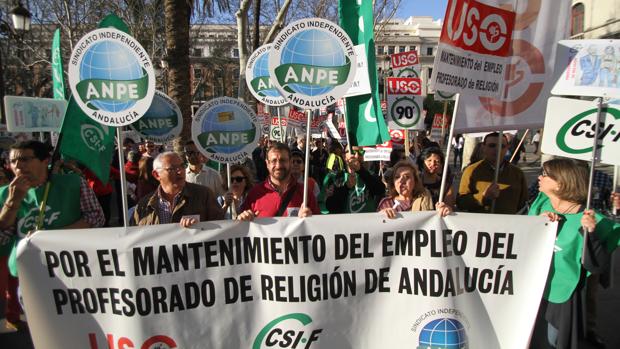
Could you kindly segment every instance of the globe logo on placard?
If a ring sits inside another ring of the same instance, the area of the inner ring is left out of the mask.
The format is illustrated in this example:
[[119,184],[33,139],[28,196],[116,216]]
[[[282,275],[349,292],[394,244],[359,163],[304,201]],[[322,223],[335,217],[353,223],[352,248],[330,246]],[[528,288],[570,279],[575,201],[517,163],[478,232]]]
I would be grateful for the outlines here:
[[[269,77],[268,64],[268,54],[264,54],[258,59],[254,68],[253,72],[255,77]],[[268,85],[269,88],[262,89],[259,93],[262,93],[267,96],[275,98],[277,97],[281,97],[280,93],[277,90],[273,85]]]
[[179,135],[181,131],[183,123],[180,110],[174,101],[167,96],[162,92],[156,90],[156,94],[150,107],[142,118],[129,126],[144,137],[155,142],[166,142]]
[[468,349],[468,341],[465,328],[461,322],[452,318],[439,318],[431,321],[424,326],[419,335],[419,345],[416,349]]
[[337,25],[327,20],[316,18],[310,18],[295,21],[282,30],[273,43],[269,58],[269,73],[275,86],[288,102],[298,107],[306,109],[317,109],[326,107],[333,104],[346,93],[353,83],[357,61],[353,43],[344,30]]
[[[291,38],[283,49],[281,60],[281,64],[299,64],[324,67],[334,67],[343,66],[347,63],[346,58],[337,40],[331,35],[325,32],[314,29],[301,32]],[[301,83],[291,83],[287,85],[293,91],[310,96],[315,96],[327,93],[333,90],[334,86],[326,86]]]
[[128,125],[138,120],[150,107],[155,91],[155,82],[153,66],[148,55],[139,42],[128,34],[112,28],[102,28],[90,32],[80,39],[75,46],[70,58],[68,66],[69,83],[73,97],[84,113],[97,122],[109,126],[121,126]]
[[[137,80],[143,77],[142,69],[130,50],[122,45],[114,42],[106,41],[94,44],[86,52],[80,66],[80,80],[90,80],[94,79],[107,80]],[[93,99],[89,100],[92,105],[102,110],[112,112],[117,112],[125,110],[135,105],[135,101],[130,99],[118,101],[111,99],[108,95],[91,93]]]
[[273,83],[269,73],[269,54],[271,50],[271,44],[266,44],[256,49],[247,61],[246,70],[246,81],[249,89],[256,99],[265,105],[274,106],[281,106],[287,103],[286,99],[282,96]]
[[210,159],[221,162],[230,163],[239,162],[251,155],[252,151],[256,146],[262,130],[257,126],[258,122],[257,117],[249,106],[237,99],[226,97],[222,97],[211,100],[203,105],[196,113],[192,122],[192,138],[201,152]]

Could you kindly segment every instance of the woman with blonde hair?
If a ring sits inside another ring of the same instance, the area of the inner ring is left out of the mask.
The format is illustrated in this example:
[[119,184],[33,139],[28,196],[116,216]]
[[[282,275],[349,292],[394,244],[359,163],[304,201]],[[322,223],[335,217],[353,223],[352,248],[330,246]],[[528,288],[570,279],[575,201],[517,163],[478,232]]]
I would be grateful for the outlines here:
[[[588,167],[570,159],[558,158],[543,163],[543,172],[538,179],[540,193],[530,207],[529,215],[541,215],[558,224],[553,258],[542,302],[539,311],[539,317],[532,341],[533,348],[567,348],[575,349],[579,347],[578,339],[583,337],[584,330],[582,324],[585,304],[581,301],[585,292],[586,278],[592,273],[600,273],[609,267],[611,253],[620,243],[620,223],[615,223],[593,210],[584,210],[588,194]],[[582,256],[584,236],[584,229],[587,233],[587,246],[582,265]]]
[[[433,210],[432,196],[428,190],[424,188],[417,169],[409,160],[404,160],[399,162],[392,168],[393,174],[391,179],[388,183],[388,195],[380,201],[377,211],[384,212],[388,218],[395,218],[397,212],[412,211],[426,211]],[[441,201],[436,207],[438,211],[443,217],[451,213],[451,209]]]

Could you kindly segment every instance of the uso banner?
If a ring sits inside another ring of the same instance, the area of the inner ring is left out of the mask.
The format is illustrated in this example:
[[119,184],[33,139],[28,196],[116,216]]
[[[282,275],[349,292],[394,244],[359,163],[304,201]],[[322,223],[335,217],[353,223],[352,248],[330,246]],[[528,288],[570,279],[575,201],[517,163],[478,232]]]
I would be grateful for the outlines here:
[[551,88],[561,72],[554,71],[558,41],[567,37],[570,26],[569,19],[570,1],[551,1],[529,0],[514,1],[482,0],[485,4],[516,12],[516,18],[510,48],[510,62],[502,73],[506,81],[499,97],[478,97],[464,94],[460,96],[454,131],[467,133],[532,128],[542,128],[546,107]]
[[294,218],[261,219],[251,223],[226,221],[205,222],[192,229],[184,229],[176,225],[88,230],[41,231],[20,242],[18,260],[20,280],[30,329],[36,348],[270,348],[522,348],[526,347],[544,287],[554,243],[556,225],[538,217],[468,214],[458,214],[442,219],[434,212],[404,213],[392,221],[379,213],[319,216],[304,219]]

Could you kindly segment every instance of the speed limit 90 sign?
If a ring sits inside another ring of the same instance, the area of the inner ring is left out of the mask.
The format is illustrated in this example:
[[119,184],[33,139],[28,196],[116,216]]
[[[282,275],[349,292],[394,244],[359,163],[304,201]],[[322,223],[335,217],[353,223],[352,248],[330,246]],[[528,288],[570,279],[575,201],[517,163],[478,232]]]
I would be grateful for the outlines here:
[[388,110],[387,117],[389,129],[423,129],[424,125],[421,116],[421,110],[423,103],[423,98],[421,95],[421,81],[417,78],[387,78],[387,96]]

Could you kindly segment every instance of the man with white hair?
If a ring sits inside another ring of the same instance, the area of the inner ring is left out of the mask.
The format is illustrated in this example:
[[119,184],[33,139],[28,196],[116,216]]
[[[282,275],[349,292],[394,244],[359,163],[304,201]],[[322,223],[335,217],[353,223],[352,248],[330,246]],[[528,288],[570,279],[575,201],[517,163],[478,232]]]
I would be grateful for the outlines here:
[[145,196],[137,205],[131,220],[131,225],[145,225],[175,223],[179,223],[184,227],[188,227],[198,222],[224,219],[224,212],[218,204],[215,195],[212,190],[204,186],[186,182],[185,164],[180,156],[173,152],[163,152],[156,157],[153,164],[153,176],[158,180],[160,184],[153,194]]

